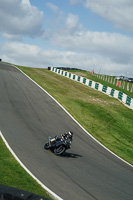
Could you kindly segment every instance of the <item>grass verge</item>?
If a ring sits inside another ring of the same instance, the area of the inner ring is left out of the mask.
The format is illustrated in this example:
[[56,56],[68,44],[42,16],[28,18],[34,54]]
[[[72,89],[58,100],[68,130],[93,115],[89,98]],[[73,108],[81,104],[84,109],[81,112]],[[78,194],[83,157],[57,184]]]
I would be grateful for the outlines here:
[[1,137],[0,138],[0,150],[1,148],[0,155],[0,184],[9,186],[24,190],[41,196],[46,198],[50,200],[52,200],[52,199],[40,185],[24,170],[9,151],[3,141]]

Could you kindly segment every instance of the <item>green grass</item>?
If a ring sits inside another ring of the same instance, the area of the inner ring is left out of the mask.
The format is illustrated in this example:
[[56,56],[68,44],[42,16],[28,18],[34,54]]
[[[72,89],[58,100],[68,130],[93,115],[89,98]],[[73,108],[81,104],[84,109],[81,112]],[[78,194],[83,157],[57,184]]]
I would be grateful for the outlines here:
[[40,85],[47,91],[70,112],[73,117],[90,133],[103,144],[112,151],[121,157],[129,163],[133,164],[133,147],[132,149],[133,141],[133,110],[131,110],[125,106],[120,102],[116,99],[108,96],[100,92],[86,86],[82,84],[69,79],[65,77],[61,76],[46,69],[29,68],[23,67],[18,67],[22,70]]
[[9,151],[5,145],[1,137],[0,140],[0,184],[9,186],[28,191],[32,193],[37,194],[48,199],[52,199],[40,185],[25,171],[15,159]]

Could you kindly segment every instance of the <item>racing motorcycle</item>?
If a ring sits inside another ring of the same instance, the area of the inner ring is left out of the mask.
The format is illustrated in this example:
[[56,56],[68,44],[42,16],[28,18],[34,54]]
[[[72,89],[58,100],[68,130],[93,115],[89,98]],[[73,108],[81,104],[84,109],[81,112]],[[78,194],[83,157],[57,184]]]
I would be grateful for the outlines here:
[[46,150],[50,149],[55,155],[59,155],[63,154],[66,150],[71,148],[71,145],[73,137],[73,134],[70,130],[69,132],[59,136],[54,136],[56,137],[52,138],[49,136],[48,141],[44,146],[44,147]]

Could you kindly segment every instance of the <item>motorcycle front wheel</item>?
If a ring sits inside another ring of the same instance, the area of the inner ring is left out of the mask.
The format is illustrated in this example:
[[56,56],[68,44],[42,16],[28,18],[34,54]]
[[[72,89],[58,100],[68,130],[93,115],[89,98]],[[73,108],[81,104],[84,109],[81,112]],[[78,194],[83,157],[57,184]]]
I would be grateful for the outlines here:
[[56,155],[60,155],[64,152],[65,152],[66,149],[64,145],[62,145],[54,149],[54,154]]
[[49,148],[49,143],[47,143],[44,145],[44,149],[48,150]]

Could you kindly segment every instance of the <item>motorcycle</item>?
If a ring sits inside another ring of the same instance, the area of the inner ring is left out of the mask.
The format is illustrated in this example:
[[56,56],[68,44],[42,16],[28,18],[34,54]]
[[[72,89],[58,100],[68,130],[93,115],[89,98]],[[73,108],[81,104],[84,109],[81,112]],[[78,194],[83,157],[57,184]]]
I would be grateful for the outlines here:
[[71,148],[72,139],[73,135],[72,132],[69,132],[64,135],[58,136],[53,137],[55,138],[51,138],[49,135],[48,141],[44,146],[44,147],[46,150],[50,149],[55,155],[59,155],[63,154],[66,150]]

